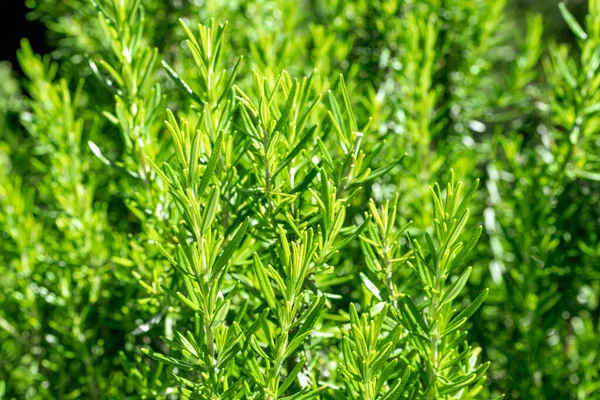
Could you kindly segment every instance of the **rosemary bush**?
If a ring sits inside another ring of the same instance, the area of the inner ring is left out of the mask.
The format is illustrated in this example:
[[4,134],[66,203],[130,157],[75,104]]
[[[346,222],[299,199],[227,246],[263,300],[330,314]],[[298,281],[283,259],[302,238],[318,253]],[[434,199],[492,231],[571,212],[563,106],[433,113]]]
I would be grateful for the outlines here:
[[587,399],[600,398],[600,270],[600,162],[598,152],[600,121],[600,0],[589,0],[584,19],[561,3],[555,6],[570,36],[556,36],[549,16],[517,13],[511,0],[327,0],[168,1],[153,0],[31,0],[31,17],[45,22],[54,51],[41,57],[24,38],[18,54],[21,76],[8,63],[0,63],[0,210],[2,278],[0,282],[0,399],[378,399]]

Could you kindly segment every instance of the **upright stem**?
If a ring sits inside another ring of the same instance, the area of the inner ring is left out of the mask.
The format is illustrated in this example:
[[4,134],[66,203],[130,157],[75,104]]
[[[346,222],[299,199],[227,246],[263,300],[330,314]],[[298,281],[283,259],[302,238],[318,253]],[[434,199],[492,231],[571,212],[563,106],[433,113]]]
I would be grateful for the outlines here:
[[[439,351],[438,347],[439,343],[439,327],[436,327],[434,332],[432,332],[430,345],[431,343],[431,362],[430,369],[429,386],[427,390],[428,395],[428,399],[435,400],[437,397],[437,385],[436,385],[439,363]],[[435,324],[437,317],[439,301],[438,296],[434,295],[432,311],[432,323]]]
[[347,164],[342,176],[341,180],[338,186],[338,189],[336,193],[336,199],[340,198],[345,190],[348,183],[349,177],[350,174],[355,165],[355,161],[358,156],[360,148],[360,145],[363,135],[361,132],[356,132],[356,139],[353,146],[352,153],[348,156],[351,157],[351,161]]
[[211,358],[211,362],[214,364],[215,351],[214,342],[214,336],[211,329],[209,324],[207,324],[206,326],[205,324],[205,329],[207,344],[207,349],[209,354]]
[[285,360],[284,356],[287,350],[288,344],[287,338],[289,334],[289,328],[290,322],[293,317],[290,310],[293,309],[293,297],[284,309],[286,314],[281,322],[281,344],[282,348],[277,349],[274,368],[269,371],[269,377],[268,388],[271,393],[267,395],[266,400],[277,400],[279,395],[277,395],[279,388],[281,368]]
[[[427,398],[433,400],[437,399],[437,380],[439,365],[439,335],[441,328],[439,325],[438,316],[440,301],[440,297],[442,286],[442,266],[438,265],[436,272],[435,288],[432,292],[432,305],[430,317],[431,319],[431,326],[435,327],[430,336],[430,344],[431,360],[429,375],[429,386],[427,389]],[[432,254],[432,257],[437,257],[437,254]]]
[[396,292],[393,284],[393,280],[392,263],[388,253],[389,249],[388,245],[384,241],[384,253],[385,275],[386,273],[385,279],[386,287],[388,292],[388,296],[390,297],[392,305],[396,311],[398,308],[398,302],[396,296]]

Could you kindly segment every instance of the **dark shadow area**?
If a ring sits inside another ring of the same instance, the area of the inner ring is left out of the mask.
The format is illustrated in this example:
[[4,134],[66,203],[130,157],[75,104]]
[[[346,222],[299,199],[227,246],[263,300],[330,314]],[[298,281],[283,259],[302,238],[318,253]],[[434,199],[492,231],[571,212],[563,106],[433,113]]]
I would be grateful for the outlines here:
[[587,0],[513,0],[509,4],[508,9],[512,11],[517,18],[522,20],[524,29],[525,17],[530,14],[540,14],[544,17],[545,31],[545,36],[558,42],[564,43],[575,44],[576,41],[574,36],[561,14],[558,6],[561,1],[565,4],[581,26],[585,26],[585,17],[587,13]]
[[26,38],[30,41],[35,53],[44,54],[50,53],[51,49],[46,42],[46,27],[41,22],[28,20],[27,15],[29,11],[24,0],[2,0],[0,3],[0,61],[6,60],[12,63],[14,70],[20,73],[21,71],[18,65],[16,57],[16,53],[20,46],[20,42],[22,38]]

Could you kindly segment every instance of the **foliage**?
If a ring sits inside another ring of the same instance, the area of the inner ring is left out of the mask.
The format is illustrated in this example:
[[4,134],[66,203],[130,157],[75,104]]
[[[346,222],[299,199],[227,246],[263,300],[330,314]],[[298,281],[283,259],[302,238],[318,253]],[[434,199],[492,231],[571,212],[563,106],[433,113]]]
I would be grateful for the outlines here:
[[568,43],[551,36],[541,15],[515,16],[512,2],[484,0],[299,1],[279,0],[219,1],[97,0],[89,1],[30,0],[31,16],[46,23],[55,49],[51,55],[38,56],[25,39],[18,55],[22,77],[1,63],[0,213],[2,277],[0,284],[0,399],[138,398],[143,399],[364,399],[593,398],[599,397],[600,244],[598,130],[600,69],[600,1],[589,0],[585,21],[575,17],[564,3],[555,7],[573,36]]

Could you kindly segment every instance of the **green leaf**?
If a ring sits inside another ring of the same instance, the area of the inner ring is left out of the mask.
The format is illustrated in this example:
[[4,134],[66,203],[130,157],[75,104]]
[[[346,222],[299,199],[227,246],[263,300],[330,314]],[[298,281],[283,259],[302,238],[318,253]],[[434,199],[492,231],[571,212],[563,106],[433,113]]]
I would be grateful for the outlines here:
[[212,273],[210,279],[211,281],[217,277],[223,270],[227,263],[231,258],[233,254],[239,247],[241,243],[245,236],[247,229],[249,225],[249,221],[250,220],[246,219],[241,226],[237,231],[231,241],[227,245],[223,251],[216,260],[212,268]]
[[574,172],[576,176],[586,179],[598,182],[600,182],[600,172],[586,171],[578,169],[577,168]]
[[551,53],[555,62],[559,72],[563,77],[569,86],[573,89],[577,89],[577,81],[575,77],[569,68],[566,62],[561,54],[556,50],[550,52]]
[[361,279],[366,287],[378,300],[382,301],[382,298],[379,290],[375,284],[363,273],[361,272],[359,275]]
[[215,314],[210,327],[213,330],[222,323],[226,319],[229,309],[230,305],[230,301],[226,299],[223,303],[219,308]]
[[212,152],[208,163],[203,175],[197,191],[198,196],[201,196],[208,185],[212,176],[217,165],[218,160],[220,156],[220,152],[222,141],[222,134],[220,131],[213,146]]
[[267,303],[272,310],[277,310],[279,305],[276,299],[270,282],[265,268],[262,263],[257,253],[254,253],[254,267],[256,278],[258,279],[260,288],[261,288],[261,293],[264,297]]
[[315,300],[307,312],[310,311],[306,316],[307,317],[302,316],[301,320],[305,320],[302,325],[296,334],[296,336],[309,332],[313,329],[320,316],[322,315],[322,311],[325,304],[326,299],[324,295],[321,295]]
[[165,363],[172,366],[184,369],[196,369],[201,370],[205,369],[202,366],[193,364],[179,360],[175,358],[161,354],[162,353],[157,353],[147,348],[142,348],[142,352],[151,358],[157,361]]
[[293,79],[292,87],[289,94],[285,105],[281,115],[279,119],[276,124],[275,128],[273,129],[272,134],[276,132],[280,132],[287,121],[288,118],[293,105],[297,87],[297,81]]
[[429,330],[423,317],[421,313],[420,313],[410,297],[405,295],[403,303],[405,306],[405,308],[409,313],[411,317],[419,326],[425,334],[429,334]]
[[100,59],[99,64],[100,66],[105,69],[108,74],[113,78],[117,86],[122,88],[124,87],[124,83],[123,79],[119,73],[109,64],[105,61]]
[[351,133],[354,133],[358,131],[358,128],[356,123],[356,119],[352,109],[352,106],[345,82],[342,74],[339,75],[339,81],[341,86],[342,94],[344,101],[345,108],[347,113],[350,126]]
[[450,334],[461,327],[465,322],[466,324],[467,318],[462,317],[464,318],[458,319],[453,319],[451,323],[441,332],[440,337],[444,337]]
[[291,194],[301,193],[305,191],[310,185],[319,172],[319,168],[321,164],[319,162],[319,166],[312,166],[312,169],[307,174],[301,182],[295,187],[294,187],[290,193]]
[[100,148],[92,141],[88,141],[88,145],[94,155],[101,161],[106,165],[116,170],[126,176],[137,180],[139,177],[137,174],[119,166],[114,163],[106,158],[103,154]]
[[393,350],[395,349],[392,343],[388,343],[384,348],[378,350],[376,355],[371,364],[371,373],[376,374],[383,368]]
[[457,297],[460,293],[464,287],[470,275],[472,268],[468,267],[460,276],[446,291],[443,296],[441,300],[440,306],[442,306],[449,303]]
[[478,178],[471,186],[468,191],[463,198],[458,209],[455,214],[458,218],[461,218],[464,213],[467,209],[471,201],[471,200],[479,187],[480,181]]
[[486,298],[490,290],[486,288],[475,300],[471,303],[459,314],[452,320],[459,320],[463,318],[468,318],[472,316],[475,311],[479,308]]
[[289,358],[304,341],[306,338],[310,333],[311,332],[303,332],[305,333],[295,335],[294,339],[290,342],[284,354],[283,360]]
[[194,311],[198,311],[197,312],[201,311],[200,307],[180,292],[177,292],[176,294],[179,299],[186,305]]
[[163,60],[162,64],[169,77],[185,92],[197,103],[202,106],[205,102],[195,93],[194,93],[190,86],[169,66],[167,62]]
[[465,375],[465,376],[447,384],[443,385],[443,387],[439,390],[439,394],[448,394],[457,392],[457,391],[475,381],[477,375],[473,374]]
[[332,123],[339,139],[342,142],[344,151],[349,151],[350,147],[350,143],[349,138],[350,134],[345,130],[344,122],[338,103],[330,89],[327,94],[330,106],[331,111],[329,112],[330,120]]
[[202,219],[201,233],[204,235],[211,225],[214,219],[215,215],[218,205],[220,194],[220,190],[218,186],[214,186],[208,197],[208,201],[205,207]]
[[587,40],[588,36],[581,26],[579,24],[562,1],[559,5],[560,11],[564,19],[570,28],[577,37],[582,40]]
[[354,303],[351,303],[349,309],[349,313],[350,323],[354,325],[358,325],[360,324],[360,320],[355,306]]
[[[407,154],[403,154],[402,156],[395,161],[385,166],[371,172],[363,179],[356,181],[356,183],[364,184],[372,181],[378,178],[387,174],[391,171],[398,165],[402,163],[406,155]],[[368,165],[365,161],[363,164]]]
[[278,167],[272,175],[272,180],[292,161],[294,157],[296,157],[305,146],[308,141],[312,137],[318,126],[316,124],[302,136],[295,147],[294,147],[286,157],[279,165]]
[[318,394],[326,389],[325,385],[316,389],[311,390],[307,389],[303,389],[302,392],[291,395],[290,396],[282,397],[278,400],[308,400],[316,397],[320,395]]
[[281,396],[294,381],[296,377],[300,371],[304,366],[306,359],[305,357],[301,357],[297,364],[294,367],[289,373],[284,381],[281,385],[278,390],[278,396]]
[[451,265],[448,271],[452,271],[456,268],[462,265],[465,260],[472,251],[479,239],[482,232],[482,226],[478,226],[474,234],[473,234],[462,248],[459,253],[454,259],[451,263]]
[[410,376],[410,367],[407,367],[401,379],[397,379],[396,383],[394,384],[382,399],[383,400],[398,400],[402,394],[409,380]]
[[250,344],[252,348],[255,352],[266,360],[270,360],[271,359],[260,346],[255,336],[251,336],[250,340]]

